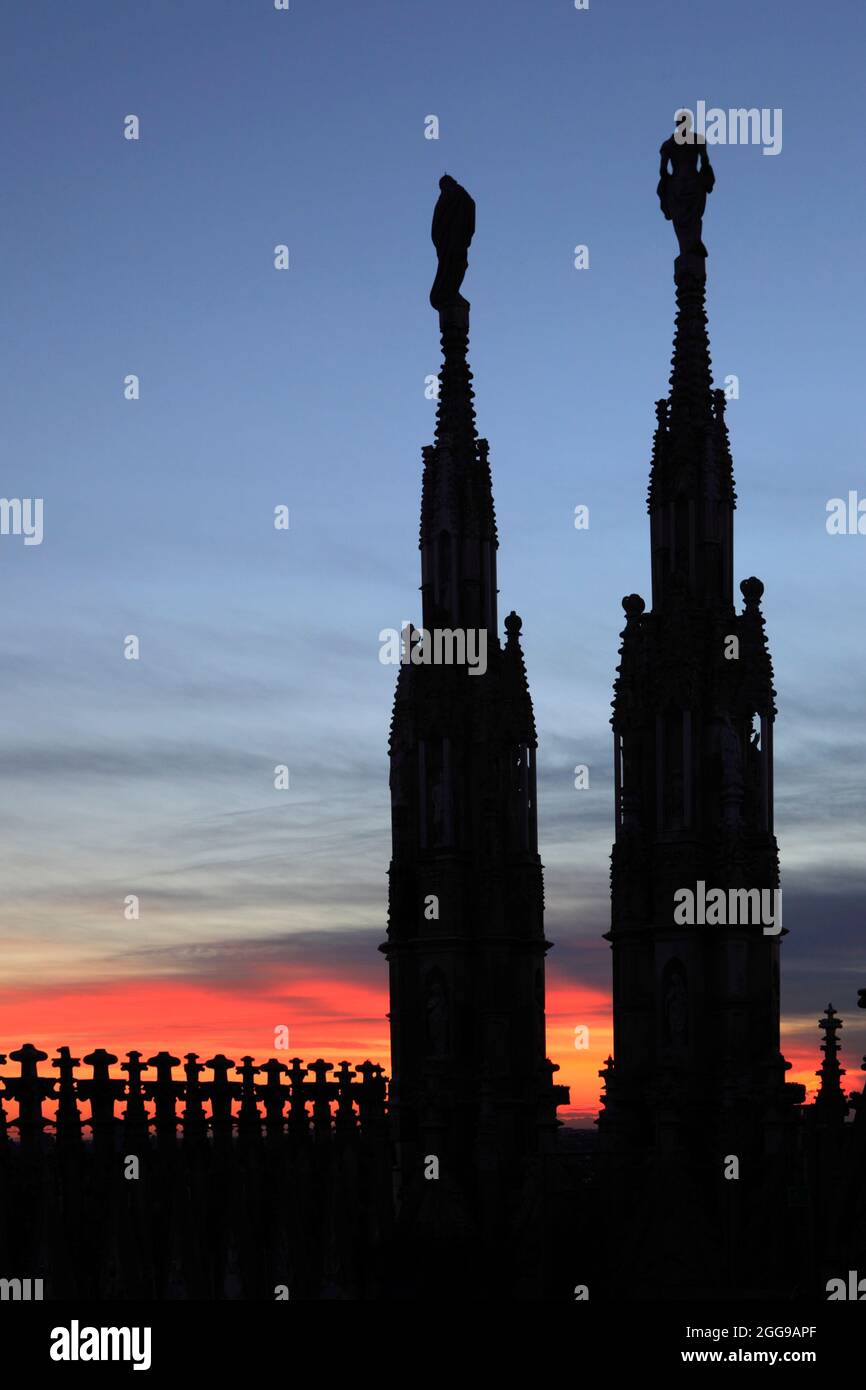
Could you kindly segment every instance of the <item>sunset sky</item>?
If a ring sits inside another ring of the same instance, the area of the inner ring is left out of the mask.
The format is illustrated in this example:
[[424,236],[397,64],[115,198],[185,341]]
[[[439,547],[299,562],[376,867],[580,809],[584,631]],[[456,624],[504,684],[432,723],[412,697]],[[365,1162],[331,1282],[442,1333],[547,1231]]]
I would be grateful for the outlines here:
[[[500,613],[518,610],[539,735],[540,848],[546,869],[549,1053],[572,1089],[572,1116],[585,1122],[597,1111],[598,1073],[611,1046],[608,872],[613,827],[610,704],[624,593],[649,594],[649,531],[645,505],[655,400],[666,393],[673,325],[673,233],[657,207],[658,150],[679,105],[783,109],[783,149],[723,145],[711,151],[717,182],[705,216],[710,332],[717,383],[735,373],[741,394],[728,408],[737,490],[735,579],[760,575],[778,695],[775,806],[784,888],[783,1007],[791,1079],[810,1081],[819,1061],[817,1019],[831,999],[842,1016],[847,1085],[859,1088],[866,1032],[855,998],[866,982],[864,537],[826,534],[827,500],[866,489],[862,376],[864,190],[859,175],[863,6],[840,0],[821,19],[805,0],[733,0],[726,6],[540,3],[295,0],[281,13],[267,0],[149,0],[145,6],[93,0],[86,6],[10,6],[2,22],[3,259],[7,331],[0,395],[5,442],[0,493],[44,499],[44,543],[0,535],[0,981],[0,1052],[30,1040],[40,1047],[272,1055],[275,1028],[289,1026],[291,1055],[388,1062],[384,941],[390,846],[387,743],[395,670],[378,662],[380,630],[418,619],[421,447],[432,440],[434,409],[423,384],[438,368],[438,328],[427,298],[436,263],[428,232],[439,176],[447,169],[475,196],[478,220],[467,279],[479,432],[489,439],[499,531]],[[573,790],[575,764],[590,765],[590,789]],[[124,400],[126,374],[140,375],[141,400]],[[574,270],[574,245],[589,245],[590,269]],[[127,114],[140,117],[140,140],[122,138]],[[290,246],[290,270],[273,269],[278,243]],[[275,765],[289,766],[290,790],[274,790]],[[573,529],[575,505],[590,507],[589,530]],[[140,661],[123,659],[127,635],[140,638]],[[590,1049],[574,1049],[575,1026],[590,1026]],[[290,530],[273,529],[277,505],[290,507]],[[427,115],[439,116],[440,139],[423,138]],[[128,895],[140,898],[139,920],[123,916]]]

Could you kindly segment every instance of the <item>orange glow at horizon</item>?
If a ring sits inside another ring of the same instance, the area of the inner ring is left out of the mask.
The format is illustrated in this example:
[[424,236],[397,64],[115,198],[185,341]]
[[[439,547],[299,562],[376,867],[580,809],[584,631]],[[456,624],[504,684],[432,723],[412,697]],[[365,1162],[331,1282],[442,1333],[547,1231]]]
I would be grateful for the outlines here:
[[[382,1065],[390,1076],[387,987],[319,972],[242,989],[178,981],[152,980],[36,990],[19,988],[6,992],[0,1017],[0,1052],[7,1054],[29,1041],[50,1055],[39,1071],[51,1077],[50,1062],[60,1045],[67,1045],[78,1058],[102,1046],[123,1060],[126,1052],[137,1048],[146,1058],[164,1049],[181,1059],[192,1050],[203,1060],[222,1052],[238,1062],[248,1053],[259,1062],[276,1055],[286,1060],[298,1055],[308,1064],[321,1056],[336,1066],[344,1059],[354,1066],[367,1059]],[[554,976],[547,992],[547,1054],[559,1067],[554,1080],[570,1088],[570,1103],[559,1111],[560,1119],[587,1125],[598,1115],[601,1084],[598,1074],[613,1047],[610,992],[559,983]],[[786,1079],[804,1083],[810,1100],[818,1083],[814,1074],[820,1059],[811,1038],[791,1032],[784,1037],[782,1051],[792,1065]],[[281,1054],[275,1050],[275,1029],[289,1027],[289,1048]],[[576,1047],[577,1028],[589,1029],[588,1047]]]

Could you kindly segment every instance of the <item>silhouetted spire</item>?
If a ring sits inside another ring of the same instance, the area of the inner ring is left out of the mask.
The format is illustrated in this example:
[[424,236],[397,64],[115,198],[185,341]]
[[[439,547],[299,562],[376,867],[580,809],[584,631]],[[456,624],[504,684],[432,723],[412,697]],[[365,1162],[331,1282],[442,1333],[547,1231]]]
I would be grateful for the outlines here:
[[524,658],[520,641],[523,620],[513,611],[505,618],[506,640],[502,670],[505,696],[507,701],[506,712],[506,726],[508,734],[534,744],[536,740],[534,716]]
[[[389,1114],[405,1219],[425,1242],[431,1190],[438,1193],[437,1236],[469,1206],[480,1223],[491,1228],[508,1213],[537,1159],[554,1142],[556,1108],[567,1100],[567,1088],[553,1084],[554,1065],[545,1059],[544,978],[543,872],[537,845],[536,732],[520,639],[521,619],[512,611],[501,643],[497,626],[497,537],[487,442],[477,437],[468,351],[469,305],[459,294],[475,212],[469,196],[448,180],[434,218],[433,235],[440,263],[430,300],[438,310],[443,354],[434,443],[425,449],[420,537],[424,634],[419,645],[406,633],[389,740],[392,822],[388,938],[381,948],[390,962],[390,1022],[394,1065]],[[422,1175],[424,1155],[436,1155],[442,1166],[443,1184],[428,1184]],[[445,656],[445,637],[470,651],[470,637],[483,662]]]
[[468,359],[469,303],[459,292],[467,267],[468,248],[475,230],[475,203],[467,191],[446,173],[440,181],[440,195],[434,211],[431,234],[438,258],[437,274],[429,298],[439,317],[442,352],[434,445],[423,450],[424,464],[421,521],[423,624],[424,629],[487,629],[489,640],[498,643],[496,599],[496,530],[486,441],[477,437],[471,372]]
[[848,1110],[848,1103],[841,1085],[841,1078],[846,1074],[839,1062],[840,1047],[837,1034],[843,1025],[831,1002],[817,1025],[823,1031],[825,1040],[820,1047],[825,1056],[818,1072],[821,1084],[815,1103],[816,1112],[824,1119],[834,1118],[843,1119]]
[[738,504],[734,489],[734,471],[724,414],[724,391],[713,391],[705,310],[703,306],[703,279],[683,272],[677,277],[677,321],[669,399],[656,401],[656,429],[653,438],[648,504],[652,535],[652,607],[657,612],[675,593],[703,606],[733,607],[734,506]]
[[693,268],[678,267],[676,278],[677,316],[668,399],[657,402],[647,509],[652,519],[653,607],[657,612],[675,592],[705,606],[732,607],[733,557],[733,513],[736,503],[723,391],[713,389],[706,315],[704,305],[705,278]]
[[608,1068],[600,1128],[606,1146],[626,1163],[669,1162],[680,1146],[699,1157],[703,1145],[734,1154],[752,1142],[766,1152],[792,1151],[796,1108],[804,1098],[804,1087],[784,1081],[789,1065],[779,1051],[779,934],[766,934],[736,912],[726,920],[739,930],[727,937],[676,911],[684,890],[694,903],[711,887],[730,905],[774,894],[779,882],[778,852],[773,830],[773,723],[775,712],[771,665],[760,601],[764,586],[756,577],[742,581],[743,613],[733,604],[733,475],[722,391],[713,389],[705,304],[706,258],[700,224],[713,173],[701,152],[675,141],[663,145],[659,198],[677,233],[680,252],[674,267],[677,309],[668,396],[657,403],[648,502],[651,527],[652,606],[637,594],[627,595],[613,710],[616,836],[611,873],[615,1068]]
[[701,222],[707,194],[716,182],[704,149],[673,137],[662,145],[660,199],[664,215],[674,223],[681,252],[675,261],[676,319],[668,398],[657,403],[648,503],[652,524],[653,610],[658,613],[672,597],[709,607],[733,608],[733,512],[736,502],[725,415],[725,393],[713,389],[705,300],[707,254],[701,238]]
[[55,1121],[58,1144],[69,1146],[81,1144],[81,1125],[80,1112],[76,1103],[74,1070],[80,1063],[80,1059],[72,1056],[68,1046],[61,1046],[58,1050],[59,1056],[50,1064],[60,1072],[57,1087],[58,1104]]
[[464,302],[456,302],[440,311],[439,318],[443,360],[439,376],[439,393],[436,417],[435,445],[446,445],[457,458],[465,462],[473,459],[477,437],[472,383],[473,377],[468,360],[469,322],[469,306]]
[[437,628],[487,629],[490,640],[497,640],[496,563],[497,539],[487,441],[477,437],[468,349],[469,305],[459,298],[439,311],[443,357],[434,445],[424,449],[420,542],[422,554],[423,627]]
[[675,276],[677,309],[669,395],[669,421],[672,438],[680,445],[687,444],[690,429],[706,429],[712,417],[711,405],[712,375],[705,303],[706,276],[681,271]]

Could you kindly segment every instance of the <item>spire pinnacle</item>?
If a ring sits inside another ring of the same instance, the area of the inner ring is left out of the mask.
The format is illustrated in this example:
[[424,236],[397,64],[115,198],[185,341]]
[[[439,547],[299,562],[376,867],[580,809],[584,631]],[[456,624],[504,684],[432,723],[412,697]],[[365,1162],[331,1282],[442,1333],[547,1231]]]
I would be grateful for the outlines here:
[[818,1021],[818,1026],[824,1034],[824,1042],[820,1045],[825,1057],[817,1074],[820,1078],[820,1087],[815,1103],[816,1111],[826,1117],[830,1116],[842,1118],[847,1114],[848,1106],[841,1084],[841,1079],[845,1074],[845,1069],[840,1066],[839,1059],[840,1046],[837,1034],[844,1024],[831,1003],[824,1012],[824,1016]]
[[443,358],[440,372],[435,439],[436,445],[448,447],[454,458],[462,462],[475,461],[477,435],[472,382],[473,378],[468,359],[469,323],[469,304],[456,301],[439,310],[441,341]]
[[[662,175],[658,193],[666,216],[674,222],[680,246],[674,269],[677,305],[668,397],[657,403],[648,502],[652,525],[653,577],[653,610],[678,597],[703,606],[731,608],[733,604],[733,513],[736,503],[731,456],[725,419],[725,392],[714,390],[705,303],[706,251],[700,236],[703,208],[714,178],[705,155],[674,137],[662,146]],[[669,160],[674,172],[665,172]]]
[[471,370],[468,362],[469,302],[452,292],[438,306],[443,359],[440,371],[434,444],[424,449],[420,544],[422,555],[422,599],[424,628],[486,628],[490,640],[497,641],[496,528],[487,442],[477,435]]
[[681,271],[676,277],[676,298],[677,308],[673,354],[669,381],[668,424],[671,437],[679,448],[688,448],[694,443],[694,433],[708,428],[713,418],[712,374],[705,302],[705,276]]

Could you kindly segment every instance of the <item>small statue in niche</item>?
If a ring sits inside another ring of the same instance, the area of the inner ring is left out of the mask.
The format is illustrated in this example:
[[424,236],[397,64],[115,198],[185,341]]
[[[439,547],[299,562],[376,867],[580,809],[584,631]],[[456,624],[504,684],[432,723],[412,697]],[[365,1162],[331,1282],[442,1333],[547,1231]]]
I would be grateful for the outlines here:
[[739,732],[725,710],[717,715],[716,730],[716,741],[719,775],[720,819],[722,827],[731,834],[736,831],[741,822],[744,811],[745,784],[743,762],[743,751]]
[[439,1058],[444,1057],[448,1054],[449,1042],[449,1007],[444,979],[439,971],[434,971],[427,977],[425,1007],[428,1055]]
[[747,801],[751,818],[756,822],[760,819],[762,800],[763,752],[761,744],[760,724],[757,715],[753,717],[753,726],[750,731],[746,749],[745,774]]
[[446,770],[443,742],[437,737],[428,744],[428,757],[427,766],[429,782],[429,802],[432,838],[431,843],[433,847],[444,846],[449,842],[451,826],[451,801],[449,780]]
[[729,715],[725,714],[722,719],[722,725],[720,733],[720,750],[723,785],[724,790],[735,793],[741,793],[743,780],[742,763],[742,750],[739,736]]
[[684,1048],[688,1042],[688,1005],[686,984],[681,969],[675,968],[670,972],[664,998],[664,1027],[665,1041],[675,1048]]
[[434,784],[431,795],[433,818],[433,839],[434,845],[441,845],[444,841],[444,831],[445,827],[444,816],[444,789],[441,779]]

